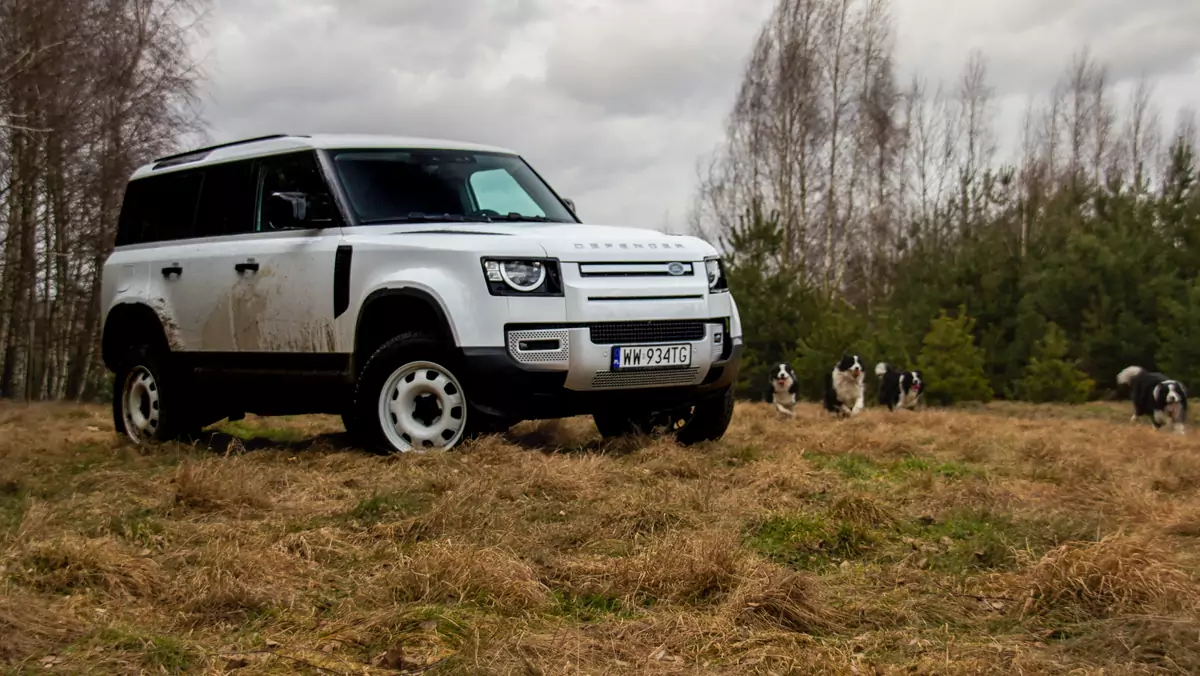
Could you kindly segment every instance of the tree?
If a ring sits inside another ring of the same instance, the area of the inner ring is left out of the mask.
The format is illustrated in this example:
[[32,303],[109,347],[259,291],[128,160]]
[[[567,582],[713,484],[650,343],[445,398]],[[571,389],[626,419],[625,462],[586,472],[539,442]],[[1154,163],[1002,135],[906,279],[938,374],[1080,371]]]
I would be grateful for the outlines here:
[[1063,330],[1056,324],[1048,323],[1042,338],[1035,345],[1034,352],[1024,376],[1017,384],[1017,396],[1023,400],[1039,403],[1057,402],[1077,404],[1086,402],[1095,387],[1095,382],[1079,369],[1077,360],[1068,359],[1069,342]]
[[932,320],[929,331],[925,336],[917,368],[922,370],[928,388],[925,397],[932,401],[944,404],[972,401],[989,402],[993,397],[993,391],[987,380],[984,368],[985,358],[982,350],[976,345],[974,336],[975,320],[967,316],[965,306],[960,306],[958,316],[950,317],[944,309]]
[[0,339],[0,395],[20,399],[95,398],[105,389],[106,373],[99,357],[99,291],[103,261],[110,254],[126,180],[136,167],[174,148],[184,135],[199,129],[194,104],[198,74],[192,51],[192,39],[205,10],[205,0],[0,0]]
[[740,377],[739,391],[745,396],[761,390],[767,369],[774,363],[791,358],[797,334],[818,315],[814,299],[796,270],[783,259],[783,242],[786,236],[777,211],[766,215],[757,202],[750,205],[723,239],[723,245],[729,252],[724,262],[730,291],[736,299],[747,299],[738,306],[744,334],[743,340],[746,353]]
[[1186,386],[1200,383],[1200,279],[1196,279],[1189,289],[1186,298],[1181,301],[1166,299],[1163,303],[1167,319],[1158,326],[1161,343],[1156,360],[1159,367],[1171,377],[1181,380]]

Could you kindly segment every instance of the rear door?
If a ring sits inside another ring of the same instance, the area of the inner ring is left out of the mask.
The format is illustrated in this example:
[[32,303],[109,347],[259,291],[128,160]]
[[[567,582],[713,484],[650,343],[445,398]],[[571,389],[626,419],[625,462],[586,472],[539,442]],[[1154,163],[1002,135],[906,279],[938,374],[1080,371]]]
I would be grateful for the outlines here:
[[186,287],[193,306],[189,332],[195,335],[199,350],[213,357],[237,352],[234,330],[234,317],[237,301],[235,290],[239,277],[237,266],[243,256],[248,240],[253,237],[255,201],[255,165],[253,160],[240,160],[203,167],[204,179],[199,200],[192,244],[202,259],[192,265],[201,266],[192,277],[203,278],[203,287]]
[[127,189],[126,206],[122,213],[118,245],[129,245],[125,258],[137,261],[145,267],[147,291],[145,302],[160,316],[171,350],[178,352],[197,352],[205,350],[205,327],[215,308],[222,288],[213,257],[219,247],[208,241],[196,238],[196,214],[205,177],[204,168],[168,172],[132,181]]

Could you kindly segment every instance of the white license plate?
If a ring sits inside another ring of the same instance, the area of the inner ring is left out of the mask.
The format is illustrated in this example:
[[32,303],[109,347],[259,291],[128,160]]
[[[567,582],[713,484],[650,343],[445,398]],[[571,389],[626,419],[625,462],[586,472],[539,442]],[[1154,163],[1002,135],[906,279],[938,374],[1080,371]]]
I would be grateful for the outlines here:
[[672,345],[640,346],[617,346],[612,348],[612,370],[621,370],[645,368],[657,368],[686,367],[691,365],[691,345],[687,344]]

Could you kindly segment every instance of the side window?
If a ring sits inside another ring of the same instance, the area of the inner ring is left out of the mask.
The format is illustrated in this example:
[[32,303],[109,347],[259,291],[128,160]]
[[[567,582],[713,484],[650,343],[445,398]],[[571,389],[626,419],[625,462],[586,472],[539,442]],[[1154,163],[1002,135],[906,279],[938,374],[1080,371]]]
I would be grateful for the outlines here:
[[255,198],[254,165],[252,161],[239,161],[208,166],[204,170],[204,179],[196,215],[195,235],[199,237],[230,235],[252,232],[254,228]]
[[118,226],[117,245],[180,240],[192,237],[198,200],[203,176],[199,171],[191,170],[171,173],[139,179],[128,184]]
[[[266,158],[259,161],[257,208],[255,227],[256,231],[265,231],[299,227],[324,227],[332,224],[336,213],[332,196],[317,163],[315,152],[304,152]],[[303,214],[302,220],[295,222],[277,222],[281,200],[286,200],[287,204],[299,205],[293,213]]]
[[147,192],[147,178],[129,182],[126,186],[122,207],[119,218],[115,246],[123,246],[146,242],[151,229],[145,201]]
[[545,213],[507,170],[501,168],[476,172],[470,176],[469,182],[476,201],[477,209],[494,211],[502,215],[517,213],[527,216],[544,217]]

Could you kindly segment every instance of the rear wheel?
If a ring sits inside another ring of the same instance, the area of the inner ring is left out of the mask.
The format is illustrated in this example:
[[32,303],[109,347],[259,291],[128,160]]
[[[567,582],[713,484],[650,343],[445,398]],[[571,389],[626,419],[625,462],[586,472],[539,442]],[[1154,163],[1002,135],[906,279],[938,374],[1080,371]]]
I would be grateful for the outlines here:
[[113,414],[115,430],[138,445],[175,439],[190,429],[184,380],[167,369],[165,355],[160,351],[144,345],[131,348],[118,366],[113,385]]
[[358,380],[352,414],[342,416],[348,430],[374,449],[392,453],[452,449],[468,436],[469,406],[463,386],[457,375],[458,361],[434,339],[423,334],[407,333],[393,338],[377,350],[367,362]]

